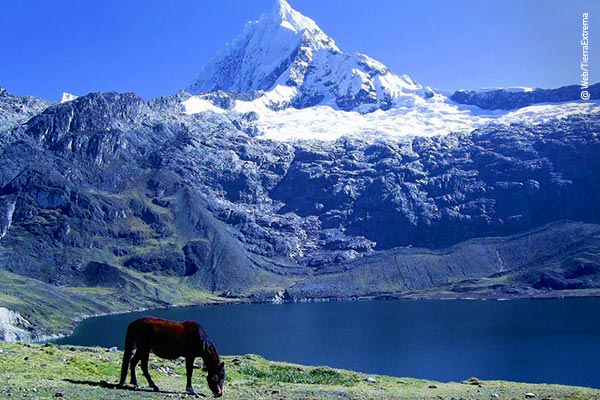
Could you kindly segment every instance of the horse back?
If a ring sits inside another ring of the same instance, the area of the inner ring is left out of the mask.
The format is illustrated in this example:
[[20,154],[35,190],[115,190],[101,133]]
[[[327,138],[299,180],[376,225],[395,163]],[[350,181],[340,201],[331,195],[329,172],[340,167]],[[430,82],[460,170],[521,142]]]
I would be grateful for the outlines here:
[[132,322],[129,329],[133,329],[135,343],[137,348],[146,348],[152,351],[159,357],[169,359],[175,359],[182,356],[195,356],[200,355],[202,345],[201,336],[201,328],[198,323],[191,321],[180,322],[152,317],[145,317]]

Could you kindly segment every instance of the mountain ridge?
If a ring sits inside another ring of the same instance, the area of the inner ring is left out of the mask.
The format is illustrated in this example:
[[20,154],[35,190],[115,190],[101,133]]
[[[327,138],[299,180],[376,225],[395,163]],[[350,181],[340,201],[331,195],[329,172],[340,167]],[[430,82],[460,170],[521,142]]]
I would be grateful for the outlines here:
[[[574,101],[580,100],[581,96],[581,85],[568,85],[563,87],[549,89],[537,88],[516,88],[521,90],[515,90],[511,88],[493,88],[477,90],[459,90],[455,92],[450,96],[450,100],[454,101],[461,104],[473,105],[486,110],[512,110],[521,108],[540,103],[552,103]],[[589,85],[588,91],[590,95],[589,100],[596,100],[600,99],[600,83]]]

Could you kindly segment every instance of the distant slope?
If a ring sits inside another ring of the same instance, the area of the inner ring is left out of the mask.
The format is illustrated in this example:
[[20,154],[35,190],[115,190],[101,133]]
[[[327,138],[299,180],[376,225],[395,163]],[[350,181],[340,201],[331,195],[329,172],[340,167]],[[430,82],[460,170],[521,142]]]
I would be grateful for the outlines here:
[[[552,103],[572,101],[581,101],[581,86],[577,85],[571,85],[553,89],[527,88],[522,89],[502,88],[477,91],[467,90],[460,90],[455,92],[449,99],[461,104],[473,105],[486,110],[512,110],[540,103]],[[590,94],[589,100],[600,100],[600,82],[592,85],[587,89]]]
[[291,286],[286,293],[287,298],[338,298],[361,297],[444,297],[461,298],[468,297],[491,298],[544,297],[554,290],[573,291],[568,295],[576,295],[578,289],[582,295],[600,295],[600,225],[563,222],[550,225],[531,232],[500,238],[473,239],[440,251],[415,248],[400,248],[376,253],[370,256],[337,265],[329,265],[319,270],[315,277]]

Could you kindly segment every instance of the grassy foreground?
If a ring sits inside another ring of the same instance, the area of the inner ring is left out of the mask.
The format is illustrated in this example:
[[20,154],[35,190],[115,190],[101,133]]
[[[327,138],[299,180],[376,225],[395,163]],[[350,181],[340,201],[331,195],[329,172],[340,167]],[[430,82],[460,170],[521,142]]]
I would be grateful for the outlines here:
[[[228,374],[224,399],[437,399],[574,399],[600,399],[600,390],[556,385],[540,385],[495,381],[479,381],[474,378],[462,383],[441,383],[414,379],[367,375],[324,367],[308,367],[285,363],[270,362],[256,355],[224,357]],[[184,365],[181,360],[167,361],[151,356],[150,373],[162,391],[158,393],[143,389],[135,392],[131,387],[120,389],[113,387],[118,378],[122,353],[101,348],[28,344],[0,342],[0,399],[157,399],[192,398],[184,393],[185,379]],[[194,372],[194,385],[199,398],[212,398],[204,379],[205,374],[200,368]],[[145,384],[145,380],[139,371],[138,378],[140,384]]]

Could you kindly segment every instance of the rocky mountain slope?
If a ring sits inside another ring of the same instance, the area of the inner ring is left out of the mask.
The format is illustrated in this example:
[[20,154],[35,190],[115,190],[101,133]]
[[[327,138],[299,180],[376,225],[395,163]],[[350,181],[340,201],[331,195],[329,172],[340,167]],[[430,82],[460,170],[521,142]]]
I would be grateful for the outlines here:
[[[594,102],[566,102],[522,107],[510,112],[488,114],[476,105],[461,106],[439,94],[429,97],[423,87],[401,90],[404,102],[385,102],[379,90],[340,92],[350,70],[363,89],[392,72],[377,67],[365,75],[357,72],[371,62],[359,55],[345,56],[313,21],[278,0],[273,11],[251,25],[206,67],[191,88],[199,95],[186,92],[146,101],[134,94],[93,93],[57,104],[0,92],[0,301],[5,333],[31,338],[67,329],[73,319],[96,313],[230,299],[280,301],[396,296],[491,297],[589,295],[600,294],[600,157],[600,107]],[[368,121],[369,134],[348,134],[335,118]],[[336,68],[336,85],[312,84],[325,65]],[[277,135],[286,129],[295,133],[313,129],[311,140],[290,140]],[[315,89],[323,97],[316,106],[298,102]],[[433,129],[423,136],[412,130],[414,118]],[[392,135],[377,132],[380,123],[390,133],[411,126],[408,134]],[[491,109],[504,108],[504,102],[483,106],[474,94],[469,101]],[[275,139],[260,134],[266,118]],[[323,114],[328,131],[315,128]],[[284,118],[303,114],[296,126]],[[467,126],[451,122],[464,116]],[[290,101],[273,105],[291,93]],[[314,133],[325,132],[323,139],[314,139]]]
[[39,113],[52,104],[51,102],[30,96],[15,96],[8,93],[4,88],[0,86],[0,131],[4,132],[26,121],[35,115]]
[[[93,94],[50,107],[21,126],[2,134],[7,141],[0,150],[0,258],[9,279],[3,283],[3,307],[22,313],[24,320],[38,322],[32,294],[10,284],[11,277],[25,277],[52,294],[57,291],[75,304],[73,287],[92,287],[104,295],[86,295],[88,313],[112,307],[97,299],[107,295],[115,308],[185,302],[185,290],[226,296],[281,300],[328,297],[339,298],[390,295],[443,288],[453,293],[478,292],[485,296],[544,295],[547,289],[596,289],[598,280],[598,179],[599,121],[596,114],[583,115],[536,126],[488,127],[477,132],[403,141],[343,139],[332,142],[285,143],[254,138],[243,129],[247,115],[206,113],[189,116],[181,113],[179,96],[144,101],[133,94]],[[472,283],[483,278],[496,278],[492,292],[489,285]]]

